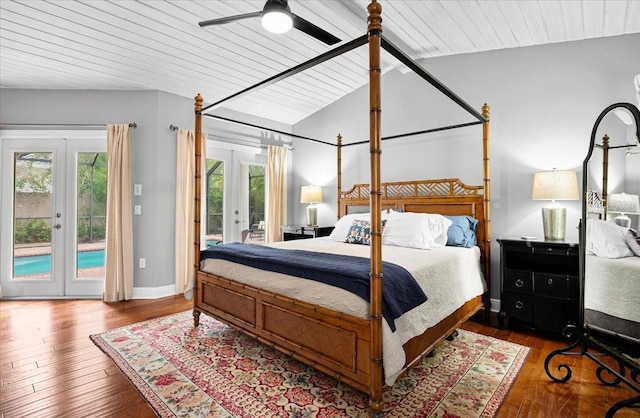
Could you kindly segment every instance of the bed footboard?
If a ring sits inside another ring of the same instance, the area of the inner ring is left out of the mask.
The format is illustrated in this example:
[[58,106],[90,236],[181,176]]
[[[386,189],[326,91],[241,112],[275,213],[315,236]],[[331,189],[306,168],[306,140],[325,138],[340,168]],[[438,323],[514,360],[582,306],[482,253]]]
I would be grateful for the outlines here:
[[194,300],[194,319],[197,327],[199,313],[204,312],[256,338],[266,344],[346,383],[366,393],[370,393],[371,380],[370,371],[370,335],[369,322],[363,319],[340,313],[321,307],[273,293],[198,270],[196,282],[196,294]]
[[[372,391],[370,348],[371,331],[369,321],[281,295],[209,273],[198,271],[196,277],[196,290],[194,300],[194,325],[198,326],[200,313],[205,313],[238,329],[266,344],[347,384],[368,394]],[[464,322],[483,307],[481,295],[468,302],[442,321],[406,343],[404,347],[407,360],[405,370],[413,365]]]

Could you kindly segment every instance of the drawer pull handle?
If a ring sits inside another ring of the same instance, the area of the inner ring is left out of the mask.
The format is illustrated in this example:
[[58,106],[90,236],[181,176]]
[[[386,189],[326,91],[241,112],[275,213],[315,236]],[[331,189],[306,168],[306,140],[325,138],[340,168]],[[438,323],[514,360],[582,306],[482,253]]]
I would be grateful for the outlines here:
[[553,250],[554,249],[550,247],[548,248],[547,249],[548,252],[552,252]]
[[515,283],[516,287],[520,288],[523,287],[524,283],[522,279],[517,279]]
[[515,304],[515,307],[518,309],[523,309],[524,305],[525,304],[521,301],[517,301]]
[[553,283],[553,279],[551,278],[549,278],[547,282],[549,284],[547,285],[552,285]]

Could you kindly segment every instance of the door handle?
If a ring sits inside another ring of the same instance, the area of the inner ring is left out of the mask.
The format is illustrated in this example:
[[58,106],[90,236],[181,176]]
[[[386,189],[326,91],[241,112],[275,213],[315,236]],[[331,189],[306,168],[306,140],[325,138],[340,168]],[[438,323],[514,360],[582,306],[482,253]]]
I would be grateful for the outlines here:
[[61,229],[62,227],[60,223],[54,225],[53,224],[52,229]]

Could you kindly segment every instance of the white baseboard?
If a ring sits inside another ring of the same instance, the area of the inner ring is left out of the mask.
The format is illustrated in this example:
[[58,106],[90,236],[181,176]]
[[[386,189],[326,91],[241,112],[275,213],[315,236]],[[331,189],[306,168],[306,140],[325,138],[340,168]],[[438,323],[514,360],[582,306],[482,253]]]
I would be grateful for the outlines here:
[[500,304],[500,299],[496,299],[492,298],[490,299],[491,307],[491,311],[496,313],[500,311],[501,303]]
[[132,299],[156,299],[175,295],[175,285],[167,285],[167,286],[148,288],[150,287],[134,287],[133,292]]
[[[133,288],[133,292],[132,299],[156,299],[175,295],[175,285],[167,285],[167,286],[148,288],[150,287],[141,287]],[[57,296],[17,297],[7,298],[7,300],[11,299],[16,300],[42,300],[65,299],[102,299],[102,295],[75,295],[73,296]],[[0,299],[2,299],[1,287],[0,289]]]

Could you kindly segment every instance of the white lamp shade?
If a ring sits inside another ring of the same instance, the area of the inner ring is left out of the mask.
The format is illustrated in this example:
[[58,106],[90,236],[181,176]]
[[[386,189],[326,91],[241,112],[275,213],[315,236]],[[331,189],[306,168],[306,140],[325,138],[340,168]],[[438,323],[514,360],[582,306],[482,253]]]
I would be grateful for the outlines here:
[[301,190],[301,194],[300,203],[317,203],[322,202],[322,191],[320,186],[302,186]]
[[532,200],[578,200],[579,196],[576,171],[554,170],[550,171],[536,172],[534,176],[532,195]]
[[608,199],[607,206],[608,211],[611,212],[625,214],[640,214],[640,200],[638,195],[629,194],[623,193],[618,194],[611,194]]

